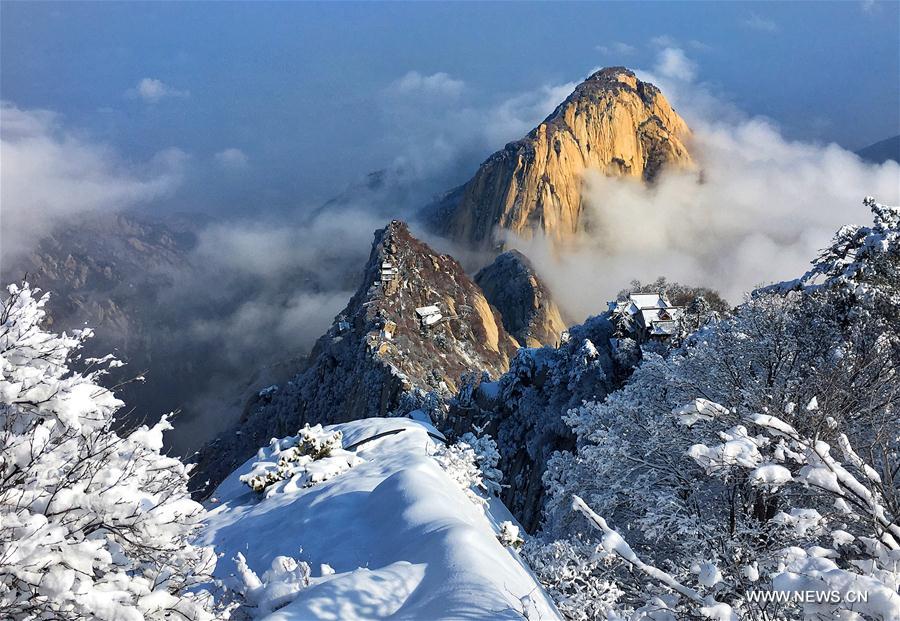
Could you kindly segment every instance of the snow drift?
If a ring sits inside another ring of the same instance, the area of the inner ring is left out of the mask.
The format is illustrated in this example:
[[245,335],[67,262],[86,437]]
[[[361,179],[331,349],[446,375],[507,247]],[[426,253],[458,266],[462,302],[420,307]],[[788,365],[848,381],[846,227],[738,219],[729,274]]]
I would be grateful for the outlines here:
[[326,427],[327,432],[341,431],[344,450],[355,448],[357,465],[311,487],[285,486],[281,492],[261,497],[240,480],[254,468],[255,457],[233,472],[217,489],[210,503],[211,515],[199,541],[216,547],[221,556],[216,576],[231,581],[234,574],[256,574],[284,582],[280,585],[256,585],[265,592],[250,615],[272,621],[319,619],[520,619],[525,618],[560,619],[555,607],[515,551],[498,542],[502,523],[514,520],[500,501],[491,497],[487,503],[474,502],[432,456],[440,444],[436,430],[426,423],[402,418],[374,418]]

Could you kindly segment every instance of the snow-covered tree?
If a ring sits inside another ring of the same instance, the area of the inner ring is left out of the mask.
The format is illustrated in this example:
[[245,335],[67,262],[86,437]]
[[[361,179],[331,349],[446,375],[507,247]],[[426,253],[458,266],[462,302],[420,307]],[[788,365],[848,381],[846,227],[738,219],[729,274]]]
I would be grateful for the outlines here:
[[[556,453],[543,477],[548,490],[543,539],[525,549],[552,591],[583,600],[593,592],[606,602],[603,612],[633,618],[719,618],[900,619],[900,551],[897,547],[896,519],[900,519],[900,434],[898,372],[900,368],[900,285],[900,211],[869,201],[876,225],[843,229],[802,280],[756,292],[732,316],[701,329],[667,357],[648,353],[623,389],[571,411],[566,420],[578,437],[577,451]],[[770,589],[869,594],[868,604],[847,599],[812,604],[793,601],[754,601],[753,592]],[[566,575],[579,566],[580,574],[562,583],[552,575]],[[571,510],[576,495],[585,498],[576,511]]]
[[805,287],[816,286],[817,281],[821,281],[820,286],[833,289],[842,289],[862,300],[869,296],[880,298],[884,303],[896,305],[897,296],[900,291],[900,222],[900,208],[880,204],[871,197],[865,197],[864,204],[873,212],[873,226],[848,225],[839,230],[829,247],[823,251],[813,264],[813,268],[797,282]]
[[[502,487],[500,483],[503,477],[502,472],[496,468],[500,458],[495,441],[488,435],[478,435],[468,432],[461,436],[456,443],[437,446],[432,456],[448,474],[476,504],[487,504],[486,497],[499,495]],[[480,434],[482,429],[475,428]]]
[[165,417],[152,427],[143,426],[124,436],[114,432],[114,415],[123,404],[97,382],[107,367],[118,364],[111,356],[83,361],[88,367],[80,372],[69,368],[90,330],[58,335],[41,329],[47,295],[40,297],[27,285],[11,286],[0,310],[0,619],[99,619],[109,621],[139,621],[147,619],[205,620],[227,617],[227,610],[217,608],[208,587],[216,559],[212,549],[195,546],[191,542],[205,512],[187,493],[187,468],[178,460],[161,454],[163,432],[172,427]]

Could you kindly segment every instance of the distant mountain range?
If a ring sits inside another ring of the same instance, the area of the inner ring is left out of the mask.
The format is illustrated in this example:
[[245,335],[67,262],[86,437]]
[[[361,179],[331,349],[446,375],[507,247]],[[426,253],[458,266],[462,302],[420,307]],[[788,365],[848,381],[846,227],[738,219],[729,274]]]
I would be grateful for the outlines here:
[[875,143],[856,152],[862,159],[875,163],[883,163],[889,160],[900,162],[900,134]]
[[37,248],[11,265],[4,265],[3,280],[16,280],[26,277],[32,285],[50,293],[48,322],[55,331],[69,331],[87,326],[93,329],[95,336],[86,343],[85,356],[112,354],[129,364],[112,372],[106,381],[115,384],[146,374],[148,383],[127,383],[119,389],[120,397],[137,409],[121,418],[137,421],[179,408],[188,395],[173,389],[171,379],[188,373],[193,361],[175,356],[171,343],[163,344],[161,338],[170,319],[159,295],[172,284],[173,275],[189,269],[188,258],[196,240],[192,219],[171,219],[166,223],[123,214],[82,216],[77,223],[62,226],[41,240]]

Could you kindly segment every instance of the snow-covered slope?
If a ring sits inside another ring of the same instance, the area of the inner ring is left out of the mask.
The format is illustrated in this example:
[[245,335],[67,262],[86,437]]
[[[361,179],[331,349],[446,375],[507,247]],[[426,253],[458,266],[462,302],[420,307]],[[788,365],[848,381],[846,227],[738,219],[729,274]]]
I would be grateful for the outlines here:
[[354,452],[363,462],[322,483],[292,491],[290,485],[263,497],[252,491],[239,478],[252,470],[256,457],[239,468],[220,485],[210,503],[212,510],[200,542],[214,545],[222,556],[216,571],[222,579],[238,572],[236,558],[241,552],[249,568],[262,577],[278,556],[294,557],[311,565],[310,584],[295,595],[288,585],[276,611],[267,611],[265,601],[255,616],[273,621],[320,619],[559,619],[555,608],[516,552],[497,541],[500,522],[514,519],[497,498],[483,506],[473,501],[431,456],[440,443],[428,434],[441,435],[429,424],[405,418],[373,418],[331,426],[325,430],[342,432],[344,448],[387,432],[396,432],[359,445]]

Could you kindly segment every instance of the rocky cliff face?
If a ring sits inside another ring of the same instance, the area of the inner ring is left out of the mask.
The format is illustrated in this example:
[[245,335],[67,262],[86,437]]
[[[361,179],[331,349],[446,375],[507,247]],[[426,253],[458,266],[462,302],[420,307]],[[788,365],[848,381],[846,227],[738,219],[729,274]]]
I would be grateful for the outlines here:
[[509,144],[488,158],[468,183],[452,191],[429,209],[427,216],[440,233],[471,245],[483,247],[493,245],[495,229],[508,230],[526,239],[541,231],[556,241],[562,241],[581,228],[583,174],[588,169],[651,181],[664,166],[691,167],[692,161],[685,144],[690,135],[688,127],[655,85],[639,81],[633,72],[621,67],[602,69],[590,76],[542,123],[523,139]]
[[199,453],[196,480],[214,485],[271,438],[295,433],[306,423],[329,424],[394,413],[429,392],[448,399],[459,390],[462,375],[475,371],[497,377],[507,370],[519,344],[506,332],[499,314],[454,258],[437,253],[412,236],[404,223],[395,220],[378,232],[358,290],[325,335],[317,341],[305,369],[284,385],[262,392],[248,407],[239,425],[219,438]]
[[537,275],[530,261],[520,252],[513,250],[500,254],[493,263],[479,271],[475,277],[475,281],[483,291],[487,299],[501,314],[504,327],[523,347],[558,346],[560,341],[560,336],[567,326],[549,292]]
[[526,530],[533,533],[540,524],[545,490],[543,478],[549,460],[555,451],[573,450],[576,440],[562,417],[585,400],[600,400],[619,387],[632,370],[630,361],[621,359],[611,351],[609,339],[613,334],[613,327],[605,314],[590,318],[584,324],[571,327],[564,340],[557,348],[521,349],[507,372],[496,381],[483,380],[466,386],[450,404],[448,419],[452,424],[452,431],[461,432],[477,426],[496,439],[501,457],[499,468],[504,472],[502,499]]
[[116,349],[139,353],[140,342],[136,350],[126,341],[137,334],[138,315],[145,306],[150,306],[145,298],[154,296],[159,288],[168,284],[165,272],[183,264],[195,238],[191,233],[122,214],[102,216],[84,216],[76,223],[60,228],[41,240],[33,251],[3,270],[3,282],[27,276],[32,284],[52,293],[49,308],[51,322],[58,331],[89,325],[97,330],[97,338],[113,342]]
[[[111,387],[142,373],[148,375],[148,383],[127,383],[117,389],[118,396],[135,409],[121,416],[119,422],[127,426],[148,419],[153,420],[162,413],[179,408],[185,395],[194,390],[199,375],[183,357],[170,356],[161,335],[166,333],[165,307],[159,297],[172,286],[171,275],[185,266],[196,240],[193,232],[178,222],[169,225],[125,214],[81,215],[76,221],[68,222],[41,240],[29,254],[2,266],[3,285],[26,276],[32,285],[50,293],[47,324],[55,331],[69,331],[86,327],[94,329],[95,337],[85,342],[84,357],[114,354],[128,365],[113,370],[102,380]],[[193,373],[191,388],[178,392],[175,385]]]

